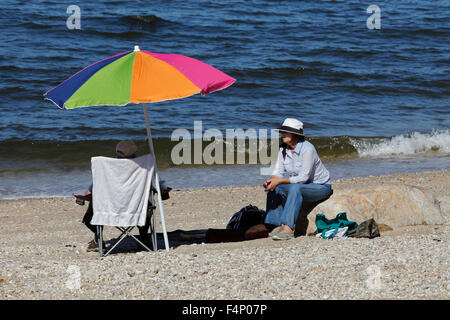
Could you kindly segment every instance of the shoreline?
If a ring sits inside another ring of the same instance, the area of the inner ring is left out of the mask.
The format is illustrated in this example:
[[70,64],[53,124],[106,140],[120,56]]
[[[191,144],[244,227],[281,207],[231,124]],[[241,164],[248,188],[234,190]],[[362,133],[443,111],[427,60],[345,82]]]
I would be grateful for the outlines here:
[[[348,178],[344,178],[332,179],[332,183],[345,183],[346,181],[350,181],[366,179],[381,179],[385,178],[390,179],[400,176],[423,175],[431,174],[434,172],[444,172],[450,169],[442,168],[441,169],[425,170],[421,171],[409,172],[409,171],[393,173],[389,173],[377,175],[361,175]],[[242,187],[242,188],[251,187],[249,188],[258,187],[261,185],[254,183],[245,185],[243,184],[232,185],[212,186],[202,186],[186,188],[173,188],[173,191],[201,190],[212,189],[210,188],[218,189]],[[64,198],[73,198],[73,195],[38,195],[20,196],[15,197],[10,197],[0,198],[0,202],[3,201],[11,201],[31,199],[41,199]],[[169,180],[167,184],[171,187]],[[83,190],[76,190],[81,192]],[[161,180],[165,180],[164,178]]]
[[[100,258],[97,252],[86,252],[86,246],[93,234],[80,222],[87,206],[78,206],[72,197],[0,200],[0,210],[2,255],[0,259],[0,298],[5,299],[264,299],[448,299],[448,254],[450,203],[450,169],[425,172],[333,180],[335,195],[372,187],[403,185],[414,185],[432,194],[439,203],[445,222],[441,224],[420,224],[412,226],[395,227],[389,231],[381,231],[381,236],[373,239],[357,238],[327,240],[304,236],[280,242],[267,238],[239,242],[207,244],[203,243],[171,243],[171,251],[165,252],[161,241],[157,252],[147,252],[135,248],[134,242],[126,242],[123,249],[104,258]],[[167,231],[224,228],[233,213],[250,204],[265,209],[265,193],[262,186],[238,186],[175,190],[171,190],[170,199],[163,201]],[[381,285],[375,288],[368,286],[369,270],[379,270]],[[105,240],[112,239],[120,235],[113,228],[105,228]],[[79,286],[73,289],[73,269],[78,272]],[[159,213],[157,219],[157,231],[161,232]]]
[[[0,187],[0,200],[6,200],[30,198],[70,197],[74,191],[85,191],[90,184],[92,179],[89,161],[82,166],[67,163],[45,168],[50,165],[48,161],[43,167],[41,162],[36,164],[17,162],[12,158],[12,162],[6,161],[5,166],[6,170],[0,170],[0,178],[4,184]],[[214,165],[186,166],[175,166],[159,170],[161,180],[165,180],[171,188],[181,190],[220,187],[249,186],[260,185],[271,173],[268,166],[253,164],[237,165],[215,164]],[[325,166],[330,173],[332,180],[341,180],[348,177],[355,178],[360,178],[401,174],[416,173],[444,170],[450,168],[450,158],[447,153],[423,156],[418,154],[414,156],[372,157],[360,157],[356,159],[352,159],[324,162]],[[29,168],[16,173],[7,170],[13,166]]]

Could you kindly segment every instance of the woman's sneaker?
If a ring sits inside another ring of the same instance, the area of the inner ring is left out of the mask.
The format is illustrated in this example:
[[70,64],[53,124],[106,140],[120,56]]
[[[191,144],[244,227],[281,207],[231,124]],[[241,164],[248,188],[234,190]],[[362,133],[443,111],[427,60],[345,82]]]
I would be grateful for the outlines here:
[[284,229],[280,228],[275,228],[267,235],[270,237],[271,237],[278,233],[282,230]]
[[281,231],[277,233],[272,236],[272,239],[277,240],[288,240],[294,238],[294,233],[291,233],[285,230],[281,230]]

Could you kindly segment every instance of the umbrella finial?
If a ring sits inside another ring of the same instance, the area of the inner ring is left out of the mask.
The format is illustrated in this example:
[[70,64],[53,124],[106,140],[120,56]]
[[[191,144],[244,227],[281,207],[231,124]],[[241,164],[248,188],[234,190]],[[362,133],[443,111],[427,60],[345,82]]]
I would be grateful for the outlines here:
[[136,45],[134,47],[134,52],[139,51],[140,51],[139,47],[140,46]]

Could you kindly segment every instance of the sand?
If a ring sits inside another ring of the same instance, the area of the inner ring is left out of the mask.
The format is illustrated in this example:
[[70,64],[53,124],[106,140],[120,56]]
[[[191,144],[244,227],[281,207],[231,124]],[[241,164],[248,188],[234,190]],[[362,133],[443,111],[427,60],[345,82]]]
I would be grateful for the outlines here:
[[[173,243],[169,253],[162,248],[156,252],[142,251],[130,241],[117,253],[101,258],[97,252],[86,252],[87,243],[92,239],[92,233],[80,222],[88,205],[78,206],[72,197],[63,198],[37,198],[0,201],[1,254],[0,261],[0,298],[5,299],[449,299],[448,252],[449,224],[410,226],[382,232],[381,237],[373,239],[355,239],[327,240],[304,236],[287,241],[275,241],[269,238],[241,242],[213,244]],[[262,186],[247,186],[180,190],[173,190],[164,204],[167,230],[197,230],[211,228],[224,228],[234,212],[249,204],[265,209],[265,193]],[[332,182],[334,190],[345,190],[370,186],[401,184],[415,185],[431,191],[438,199],[450,199],[450,169],[429,172],[337,180]],[[117,230],[109,227],[105,232],[106,240],[118,236]],[[442,214],[449,220],[448,206],[442,206]],[[158,232],[162,231],[158,219]]]

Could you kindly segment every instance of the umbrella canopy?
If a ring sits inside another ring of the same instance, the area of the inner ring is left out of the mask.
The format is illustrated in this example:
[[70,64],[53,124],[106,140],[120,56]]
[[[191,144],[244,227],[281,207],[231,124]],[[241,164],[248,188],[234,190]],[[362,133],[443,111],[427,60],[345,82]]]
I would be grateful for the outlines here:
[[44,94],[45,99],[52,100],[59,108],[70,109],[98,105],[115,105],[122,106],[132,103],[154,102],[182,98],[199,93],[203,95],[226,88],[236,81],[221,71],[203,62],[183,55],[158,53],[142,51],[136,46],[134,51],[124,52],[96,62],[83,69]]
[[[156,53],[145,51],[140,51],[136,45],[134,51],[124,52],[99,61],[88,66],[44,94],[44,98],[53,102],[62,109],[69,109],[99,105],[117,105],[122,106],[131,103],[142,103],[145,117],[150,151],[154,154],[151,132],[146,102],[154,102],[182,98],[198,93],[204,95],[228,87],[236,80],[215,68],[195,59],[183,55],[173,54]],[[169,249],[168,239],[165,226],[162,199],[159,184],[159,178],[155,161],[155,185],[157,192],[165,245],[167,252]],[[156,249],[156,233],[152,240]]]

